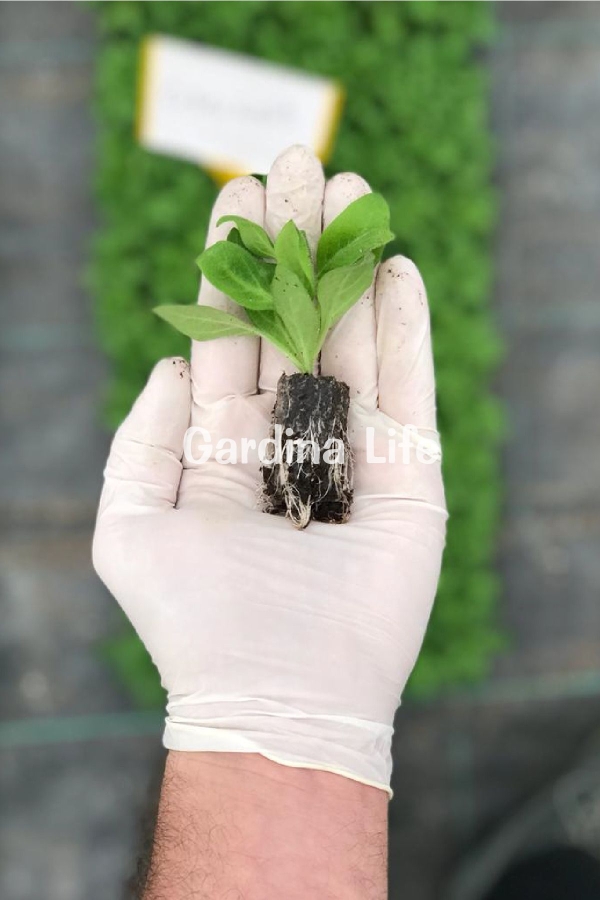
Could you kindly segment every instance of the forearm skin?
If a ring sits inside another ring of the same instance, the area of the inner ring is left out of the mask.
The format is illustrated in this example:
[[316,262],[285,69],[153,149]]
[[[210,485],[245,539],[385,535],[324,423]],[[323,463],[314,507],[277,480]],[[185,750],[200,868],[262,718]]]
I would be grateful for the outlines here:
[[253,753],[171,752],[167,759],[152,854],[143,900],[372,900],[384,900],[387,896],[387,793],[332,773],[281,765]]

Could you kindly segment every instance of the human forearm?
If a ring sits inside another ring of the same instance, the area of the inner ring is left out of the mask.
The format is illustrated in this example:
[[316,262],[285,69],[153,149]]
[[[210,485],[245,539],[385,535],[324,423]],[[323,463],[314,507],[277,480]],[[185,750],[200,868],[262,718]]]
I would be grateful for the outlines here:
[[170,753],[167,759],[153,849],[144,900],[187,900],[190,896],[211,900],[242,898],[250,900],[360,900],[382,900],[387,894],[387,793],[328,772],[282,766],[254,753]]

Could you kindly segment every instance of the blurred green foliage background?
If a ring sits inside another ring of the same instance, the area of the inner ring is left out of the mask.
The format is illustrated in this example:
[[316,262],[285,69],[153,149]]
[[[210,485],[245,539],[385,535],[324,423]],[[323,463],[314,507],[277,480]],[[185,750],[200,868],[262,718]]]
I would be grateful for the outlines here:
[[[493,566],[499,499],[498,448],[502,419],[488,386],[500,352],[490,319],[490,236],[494,221],[486,72],[477,58],[492,32],[492,4],[465,2],[127,2],[94,4],[102,41],[97,64],[98,173],[96,186],[102,221],[94,245],[89,281],[95,296],[100,340],[113,366],[106,416],[113,427],[123,418],[157,358],[173,354],[190,355],[187,341],[155,317],[150,308],[160,303],[195,302],[199,275],[193,262],[202,248],[210,210],[217,188],[209,176],[194,165],[153,155],[136,145],[134,130],[138,49],[147,33],[162,32],[250,54],[337,79],[346,87],[347,101],[328,174],[346,170],[359,172],[389,201],[397,243],[390,249],[413,258],[423,273],[431,304],[439,400],[439,417],[450,518],[442,578],[425,646],[410,684],[411,693],[420,695],[482,677],[500,640],[493,614],[498,589]],[[163,699],[157,676],[136,636],[128,629],[106,651],[139,702],[149,706]]]

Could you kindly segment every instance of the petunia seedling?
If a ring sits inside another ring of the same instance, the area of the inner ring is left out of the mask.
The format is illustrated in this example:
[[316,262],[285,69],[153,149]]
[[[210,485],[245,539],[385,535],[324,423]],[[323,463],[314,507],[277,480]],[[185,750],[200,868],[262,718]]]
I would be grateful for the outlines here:
[[273,241],[261,226],[240,216],[223,216],[218,224],[231,222],[234,226],[225,240],[219,241],[206,249],[197,260],[199,268],[206,279],[244,309],[246,315],[238,317],[208,306],[168,305],[156,307],[155,312],[180,331],[195,340],[201,341],[236,335],[259,335],[273,344],[287,356],[301,372],[312,373],[328,332],[368,289],[385,246],[394,237],[389,226],[389,207],[381,195],[368,194],[353,202],[324,229],[313,257],[305,234],[290,219]]
[[[324,229],[313,255],[305,233],[290,219],[273,240],[261,226],[237,215],[223,216],[217,224],[233,223],[228,237],[207,248],[197,260],[202,276],[242,308],[239,316],[205,305],[168,305],[155,308],[156,313],[186,335],[199,342],[223,337],[257,335],[270,342],[294,363],[300,373],[279,378],[271,435],[281,441],[282,434],[299,447],[301,455],[275,454],[272,462],[263,466],[265,511],[288,516],[301,529],[312,519],[330,522],[345,522],[349,516],[352,499],[352,453],[348,441],[349,388],[331,376],[315,375],[319,355],[329,331],[369,288],[386,244],[393,239],[388,205],[379,194],[368,194],[354,201]],[[332,460],[325,452],[314,457],[313,448],[329,448],[337,441],[343,452]],[[307,460],[303,447],[308,439],[312,451]]]

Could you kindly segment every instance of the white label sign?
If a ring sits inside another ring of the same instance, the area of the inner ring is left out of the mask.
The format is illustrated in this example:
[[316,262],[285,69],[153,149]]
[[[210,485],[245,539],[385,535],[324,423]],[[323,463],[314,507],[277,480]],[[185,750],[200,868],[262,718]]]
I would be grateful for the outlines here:
[[229,176],[254,172],[267,172],[274,158],[289,145],[299,143],[308,145],[325,161],[331,149],[343,101],[343,92],[336,82],[279,66],[254,58],[166,36],[156,35],[147,38],[142,46],[138,100],[138,138],[145,147],[156,152],[197,162],[208,169]]

